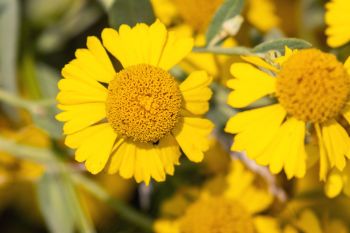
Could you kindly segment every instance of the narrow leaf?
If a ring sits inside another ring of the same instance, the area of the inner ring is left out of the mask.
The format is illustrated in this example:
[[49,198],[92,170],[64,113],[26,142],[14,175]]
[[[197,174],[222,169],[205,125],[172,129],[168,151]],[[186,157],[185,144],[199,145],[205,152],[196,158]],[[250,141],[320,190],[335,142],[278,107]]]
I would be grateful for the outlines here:
[[[0,87],[13,94],[17,94],[18,91],[17,86],[16,68],[17,52],[17,46],[19,26],[19,9],[17,0],[0,0],[0,65]],[[7,106],[3,106],[6,113],[10,115],[12,119],[17,120],[17,113],[14,109]]]
[[37,192],[38,196],[39,206],[50,232],[55,233],[74,233],[74,217],[72,211],[69,206],[67,206],[68,201],[68,196],[66,192],[62,178],[57,174],[45,174],[38,183],[37,188]]
[[282,53],[284,52],[285,46],[289,47],[291,49],[301,49],[308,48],[312,47],[312,44],[304,40],[292,38],[288,38],[284,39],[277,39],[275,40],[262,43],[255,47],[252,51],[254,53],[265,53],[269,51],[274,50],[278,51]]

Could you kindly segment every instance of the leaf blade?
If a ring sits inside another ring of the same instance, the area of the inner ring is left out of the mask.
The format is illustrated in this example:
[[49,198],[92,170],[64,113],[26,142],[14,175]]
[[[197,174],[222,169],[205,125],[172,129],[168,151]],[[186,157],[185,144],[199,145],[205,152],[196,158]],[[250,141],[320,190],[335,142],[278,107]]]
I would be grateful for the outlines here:
[[244,4],[244,0],[225,0],[223,3],[216,12],[210,24],[206,34],[206,41],[207,45],[209,44],[218,33],[221,29],[224,22],[227,20],[236,16],[240,13],[242,9]]

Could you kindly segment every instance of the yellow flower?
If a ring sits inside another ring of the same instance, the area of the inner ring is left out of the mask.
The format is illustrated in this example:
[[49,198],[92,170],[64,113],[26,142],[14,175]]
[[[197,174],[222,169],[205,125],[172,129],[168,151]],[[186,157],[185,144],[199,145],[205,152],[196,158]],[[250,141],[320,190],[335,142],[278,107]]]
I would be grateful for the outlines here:
[[[259,177],[246,168],[240,161],[237,160],[232,162],[232,166],[231,171],[226,178],[227,186],[223,193],[215,195],[210,194],[203,189],[202,195],[190,204],[186,206],[186,209],[182,215],[173,220],[165,219],[160,219],[155,222],[154,228],[157,233],[213,233],[211,232],[224,233],[232,232],[241,233],[252,233],[256,232],[261,233],[265,232],[273,233],[276,226],[270,224],[273,218],[264,216],[260,213],[268,208],[273,201],[273,197],[268,191],[266,185],[258,184]],[[261,228],[263,225],[264,229]]]
[[[76,58],[64,67],[62,71],[64,79],[59,82],[58,106],[63,112],[57,115],[57,119],[64,122],[64,132],[67,136],[65,142],[67,146],[76,150],[76,161],[85,162],[87,170],[94,174],[100,172],[106,165],[110,174],[118,172],[124,178],[130,178],[134,176],[137,182],[145,181],[147,185],[152,177],[157,181],[165,181],[165,174],[173,174],[180,155],[179,146],[191,161],[200,162],[203,158],[203,152],[207,150],[209,146],[208,136],[214,125],[208,120],[200,117],[209,109],[208,101],[213,93],[208,87],[212,79],[203,71],[192,72],[185,81],[179,84],[168,71],[192,50],[193,39],[178,37],[174,32],[168,32],[163,24],[158,21],[150,26],[139,24],[132,28],[126,25],[120,27],[119,32],[110,28],[104,29],[102,33],[103,46],[97,37],[88,37],[87,42],[87,49],[77,49]],[[104,47],[120,62],[123,67],[122,71],[116,72]]]
[[327,38],[328,36],[327,42],[329,46],[335,48],[343,45],[350,41],[350,32],[349,28],[350,20],[350,13],[349,15],[350,8],[350,2],[347,0],[332,0],[326,4],[326,10],[325,19],[327,27],[326,32]]
[[324,53],[316,49],[307,49],[293,52],[286,47],[286,55],[276,59],[275,64],[270,64],[257,57],[245,57],[245,59],[260,67],[260,69],[246,63],[236,63],[231,66],[231,72],[235,78],[228,81],[227,85],[234,90],[228,97],[228,103],[235,108],[243,108],[266,96],[270,96],[275,103],[267,106],[241,112],[234,116],[228,121],[225,130],[236,135],[231,150],[236,151],[246,151],[247,155],[261,165],[268,165],[273,173],[279,173],[283,168],[288,178],[304,176],[306,171],[306,162],[307,156],[304,143],[308,136],[316,134],[318,138],[320,169],[320,178],[324,180],[329,169],[334,167],[342,171],[346,164],[346,157],[350,159],[350,142],[349,135],[339,122],[339,117],[343,117],[350,121],[349,101],[350,85],[349,69],[350,61],[344,65],[337,61],[334,55]]

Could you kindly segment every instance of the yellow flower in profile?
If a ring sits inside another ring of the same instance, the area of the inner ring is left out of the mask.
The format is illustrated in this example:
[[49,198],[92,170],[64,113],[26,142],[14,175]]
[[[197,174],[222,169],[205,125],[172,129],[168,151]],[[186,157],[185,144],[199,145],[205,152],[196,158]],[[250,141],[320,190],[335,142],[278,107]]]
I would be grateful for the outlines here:
[[263,186],[259,177],[245,167],[240,161],[236,160],[232,162],[231,170],[226,179],[227,185],[222,193],[214,195],[208,193],[208,190],[203,190],[202,195],[190,204],[186,206],[186,209],[182,215],[172,220],[164,218],[156,221],[154,227],[156,233],[228,233],[232,232],[239,233],[274,232],[270,225],[273,218],[260,214],[272,204],[273,197],[269,191],[267,185]]
[[[126,25],[120,26],[119,31],[109,28],[103,30],[102,35],[103,44],[95,37],[88,37],[87,42],[87,49],[77,49],[76,58],[64,67],[62,71],[64,79],[59,82],[58,106],[63,112],[57,115],[57,119],[64,122],[64,132],[67,136],[65,142],[67,146],[76,150],[76,161],[85,162],[87,170],[94,174],[99,173],[106,165],[110,174],[118,172],[124,178],[130,178],[134,176],[137,182],[144,181],[147,185],[152,177],[157,181],[165,181],[165,174],[173,174],[180,155],[180,147],[191,161],[200,162],[203,158],[203,152],[207,150],[209,146],[208,136],[213,128],[211,121],[201,118],[202,114],[206,113],[209,107],[208,101],[211,97],[212,93],[208,86],[211,82],[211,78],[203,71],[192,72],[185,81],[179,84],[168,71],[192,50],[193,41],[189,38],[181,38],[172,32],[168,32],[162,23],[157,21],[150,26],[139,24],[132,28]],[[122,71],[116,72],[104,47],[120,62],[123,67]]]
[[346,0],[332,0],[326,4],[325,8],[326,8],[325,20],[327,27],[326,32],[327,38],[328,36],[327,42],[329,46],[335,48],[344,45],[350,41],[350,32],[349,28],[350,22],[350,13],[349,15],[350,7],[350,1]]
[[308,136],[317,134],[318,141],[320,166],[320,179],[325,179],[329,169],[336,168],[342,171],[345,167],[347,160],[350,156],[350,141],[348,133],[340,123],[339,118],[343,117],[350,123],[349,95],[350,91],[350,58],[344,65],[338,61],[334,55],[325,53],[315,49],[306,49],[293,52],[286,47],[286,55],[276,59],[273,65],[257,57],[244,57],[244,59],[257,65],[260,69],[250,64],[244,63],[236,63],[231,66],[231,73],[235,78],[228,81],[227,85],[233,89],[228,98],[228,103],[235,108],[244,108],[256,101],[267,96],[274,102],[270,105],[240,112],[231,118],[227,123],[225,130],[230,133],[236,134],[232,148],[233,151],[246,151],[248,157],[255,160],[259,165],[268,165],[273,173],[279,173],[283,168],[288,178],[305,176],[307,155],[305,148]]

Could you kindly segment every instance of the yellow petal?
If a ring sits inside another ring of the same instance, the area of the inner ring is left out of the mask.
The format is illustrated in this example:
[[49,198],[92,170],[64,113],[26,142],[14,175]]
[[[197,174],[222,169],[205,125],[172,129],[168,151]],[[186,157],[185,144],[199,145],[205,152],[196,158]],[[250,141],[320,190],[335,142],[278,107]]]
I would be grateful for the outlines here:
[[66,136],[65,143],[67,146],[73,149],[75,149],[77,148],[85,142],[90,136],[94,135],[99,132],[106,127],[107,127],[108,123],[104,123],[106,124],[100,124],[88,127],[76,133]]
[[212,122],[206,119],[198,118],[184,117],[178,124],[178,125],[173,131],[173,133],[182,150],[189,159],[194,162],[198,162],[202,161],[204,156],[203,152],[207,151],[209,148],[209,141],[208,137],[212,130],[213,130],[214,126]]
[[[261,154],[271,141],[277,132],[287,113],[280,104],[276,104],[270,106],[244,112],[240,113],[233,117],[229,122],[225,130],[231,132],[239,132],[234,139],[234,143],[231,150],[236,151],[242,151],[246,150],[247,154],[250,158],[254,159]],[[247,121],[251,119],[255,119],[253,121],[249,122]]]
[[320,125],[317,123],[316,125],[315,123],[315,128],[318,140],[320,155],[320,169],[319,173],[320,179],[321,180],[325,181],[329,167],[330,167],[326,149],[323,139],[323,138]]
[[101,93],[89,93],[91,94],[72,91],[62,91],[57,95],[56,100],[62,105],[74,105],[79,104],[98,103],[105,103],[107,96],[107,92],[103,94]]
[[231,66],[230,72],[234,77],[235,75],[235,79],[232,79],[227,82],[228,87],[233,89],[228,98],[228,104],[234,107],[239,108],[245,107],[259,99],[267,95],[275,92],[275,86],[276,78],[272,77],[264,72],[261,71],[249,64],[245,63],[236,63]]
[[71,134],[81,130],[98,122],[106,117],[105,106],[105,104],[101,103],[90,103],[92,104],[73,105],[76,107],[72,110],[63,112],[57,115],[56,118],[57,119],[61,121],[65,121],[64,127],[63,128],[64,134]]
[[93,36],[89,36],[87,40],[87,47],[91,53],[96,59],[96,60],[100,62],[101,64],[108,72],[112,77],[111,76],[107,77],[100,77],[103,78],[107,82],[111,81],[114,77],[113,76],[115,74],[115,71],[111,61],[109,57],[101,43],[100,40]]
[[330,167],[335,167],[342,171],[346,164],[345,155],[349,153],[350,145],[350,140],[348,135],[344,128],[338,123],[334,120],[330,120],[330,121],[322,125],[322,135],[328,158],[330,162]]
[[350,17],[348,13],[350,10],[350,6],[348,1],[337,0],[333,0],[326,4],[326,8],[325,21],[327,25],[326,34],[328,36],[327,41],[328,45],[332,47],[338,47],[343,45],[350,41],[350,33],[348,29],[348,26],[350,22]]
[[167,70],[169,69],[180,62],[185,56],[189,54],[192,49],[193,45],[193,39],[191,38],[184,38],[179,36],[174,32],[170,32],[169,31],[167,40],[161,57],[159,63],[159,67],[164,68],[162,69]]
[[202,71],[197,71],[190,74],[188,78],[183,82],[179,86],[183,97],[184,103],[184,108],[188,111],[193,114],[199,115],[203,114],[207,112],[209,108],[209,101],[212,95],[212,92],[208,86],[211,84],[212,78],[208,76],[206,72]]
[[305,135],[305,123],[294,118],[290,118],[280,127],[277,133],[274,138],[269,145],[261,155],[257,157],[256,161],[260,164],[265,165],[269,165],[272,173],[279,173],[283,167],[289,179],[295,176],[299,177],[303,177],[305,175],[306,167],[306,154],[304,145]]
[[339,171],[333,170],[328,177],[324,189],[325,187],[325,191],[326,195],[330,198],[333,198],[339,195],[341,192],[343,188],[343,181],[341,173]]
[[[94,78],[95,80],[103,82],[108,83],[115,77],[115,73],[114,68],[109,65],[106,65],[111,62],[104,59],[108,59],[110,58],[100,57],[100,53],[98,58],[96,56],[97,51],[95,51],[97,47],[96,44],[94,44],[96,47],[93,47],[95,55],[88,49],[77,49],[75,53],[76,59],[78,63],[80,68],[86,72],[90,73]],[[104,50],[104,48],[99,44],[99,49]],[[91,48],[91,39],[89,45]]]
[[[161,151],[161,147],[157,146],[147,143],[135,143],[129,140],[126,140],[117,148],[112,157],[109,168],[108,172],[111,174],[118,172],[124,178],[128,179],[134,176],[137,182],[141,182],[143,181],[148,185],[152,177],[159,182],[165,180],[165,170],[170,169],[165,167],[171,165],[163,163],[162,158]],[[178,153],[177,151],[173,150],[175,148],[170,148],[167,152]],[[168,159],[174,156],[179,156],[172,154],[166,154]],[[164,145],[170,146],[166,141]]]
[[140,144],[140,142],[137,146],[136,158],[135,173],[135,178],[137,182],[139,182],[144,181],[146,185],[149,185],[150,180],[151,176],[153,178],[158,182],[164,181],[165,180],[165,176],[164,167],[161,161],[160,156],[160,152],[158,148],[157,147],[150,144],[144,145],[146,144]]
[[117,136],[116,134],[109,124],[104,124],[100,127],[99,131],[94,134],[90,135],[90,137],[85,140],[78,148],[76,152],[76,160],[80,162],[86,161],[85,165],[86,165],[87,170],[94,174],[99,173],[105,166],[107,162],[112,151],[113,144],[114,144]]
[[162,162],[165,170],[167,174],[173,175],[174,173],[174,165],[178,165],[179,163],[179,158],[181,154],[180,149],[179,151],[179,146],[174,137],[170,135],[167,136],[160,140],[159,144],[160,156]]

